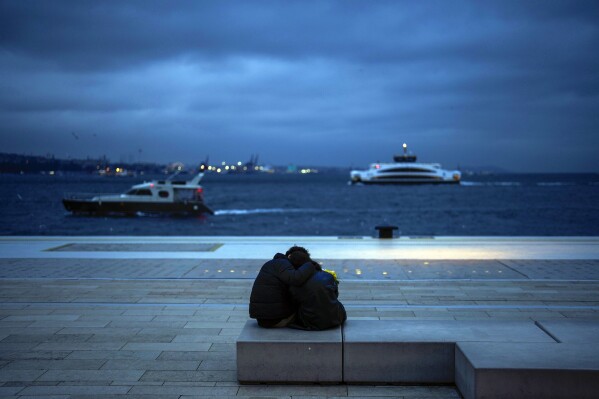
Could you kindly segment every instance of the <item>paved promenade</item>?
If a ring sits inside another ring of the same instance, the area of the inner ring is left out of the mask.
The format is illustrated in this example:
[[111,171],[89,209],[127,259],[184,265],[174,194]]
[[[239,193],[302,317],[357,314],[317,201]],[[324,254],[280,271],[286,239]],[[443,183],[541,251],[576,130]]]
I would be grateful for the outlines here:
[[340,299],[346,306],[350,319],[466,319],[541,320],[569,318],[599,320],[599,238],[421,237],[382,240],[360,237],[0,237],[0,398],[46,397],[51,398],[224,398],[274,397],[281,398],[352,397],[456,398],[460,397],[453,386],[297,386],[239,385],[236,380],[234,341],[248,317],[247,305],[252,282],[263,261],[294,244],[306,246],[325,268],[334,269],[341,279]]

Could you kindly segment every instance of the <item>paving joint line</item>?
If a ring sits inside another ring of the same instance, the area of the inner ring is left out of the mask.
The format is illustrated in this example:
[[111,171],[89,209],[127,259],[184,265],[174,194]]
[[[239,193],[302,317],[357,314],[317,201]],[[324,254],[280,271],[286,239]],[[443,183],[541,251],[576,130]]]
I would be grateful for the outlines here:
[[562,341],[560,340],[553,334],[545,328],[542,324],[537,321],[535,321],[535,325],[544,332],[551,338],[557,342],[555,343],[561,343]]
[[529,279],[529,276],[524,273],[523,273],[511,266],[505,263],[503,260],[497,259],[497,262],[501,264],[511,270],[523,276],[527,279]]

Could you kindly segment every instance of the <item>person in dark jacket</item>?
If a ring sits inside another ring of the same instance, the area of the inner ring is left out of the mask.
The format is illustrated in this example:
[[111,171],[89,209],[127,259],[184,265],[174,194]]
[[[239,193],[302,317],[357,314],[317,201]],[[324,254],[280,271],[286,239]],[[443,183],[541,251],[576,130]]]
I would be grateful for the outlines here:
[[309,264],[313,264],[316,268],[316,272],[308,279],[304,285],[290,287],[290,292],[294,301],[298,306],[297,314],[293,323],[288,327],[310,330],[322,330],[338,326],[344,323],[347,317],[344,307],[338,299],[338,283],[336,279],[332,274],[322,270],[319,264],[311,260],[307,251],[295,251],[288,256],[294,267],[304,267]]
[[277,252],[273,259],[264,264],[254,282],[251,293],[249,311],[251,318],[257,319],[259,325],[267,328],[280,327],[284,327],[294,320],[296,309],[291,299],[289,291],[289,286],[300,286],[311,277],[315,270],[315,265],[311,263],[307,263],[298,268],[294,268],[287,256]]

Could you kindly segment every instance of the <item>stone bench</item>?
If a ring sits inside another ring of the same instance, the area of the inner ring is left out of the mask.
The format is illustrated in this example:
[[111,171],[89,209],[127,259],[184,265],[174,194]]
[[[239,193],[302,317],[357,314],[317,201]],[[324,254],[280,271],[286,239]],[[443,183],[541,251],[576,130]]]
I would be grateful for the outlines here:
[[539,398],[599,398],[599,349],[598,345],[555,343],[551,344],[535,343],[501,343],[459,342],[456,347],[456,385],[465,399],[485,398],[490,399],[509,398],[520,399]]
[[407,320],[403,321],[389,320],[380,321],[374,320],[349,320],[343,328],[344,382],[353,383],[453,383],[455,372],[455,343],[471,341],[484,342],[542,342],[551,343],[556,342],[531,321],[471,320]]
[[523,398],[546,397],[596,397],[599,387],[599,323],[554,320],[543,322],[491,320],[384,320],[348,320],[342,328],[317,332],[288,329],[261,329],[253,319],[246,324],[237,342],[237,371],[239,381],[247,383],[274,382],[329,383],[446,384],[455,383],[466,399],[504,397]]
[[599,394],[599,323],[595,321],[567,320],[536,321],[539,327],[556,341],[552,344],[528,343],[491,343],[459,342],[456,347],[456,384],[465,399],[486,398],[597,398]]
[[237,355],[237,376],[239,381],[243,383],[275,382],[332,383],[342,383],[342,335],[340,327],[324,331],[305,331],[286,328],[268,329],[259,327],[255,320],[250,320],[245,325],[236,343]]

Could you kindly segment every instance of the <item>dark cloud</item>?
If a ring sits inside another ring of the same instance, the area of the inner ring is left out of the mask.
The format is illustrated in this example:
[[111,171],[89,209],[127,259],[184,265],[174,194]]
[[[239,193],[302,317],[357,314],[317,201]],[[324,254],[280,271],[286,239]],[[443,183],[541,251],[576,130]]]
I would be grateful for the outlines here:
[[[159,2],[155,1],[0,1],[0,147],[5,151],[120,157],[143,149],[144,157],[158,161],[181,160],[192,162],[210,154],[212,159],[246,159],[250,153],[260,153],[263,160],[277,164],[302,161],[322,165],[366,165],[369,161],[389,159],[405,140],[425,160],[443,162],[446,166],[492,164],[516,171],[599,171],[599,159],[588,149],[599,145],[599,76],[599,7],[593,2],[563,0],[548,2],[504,1],[500,2],[290,1]],[[79,132],[81,140],[74,140],[71,131]],[[289,147],[298,158],[289,160]]]

